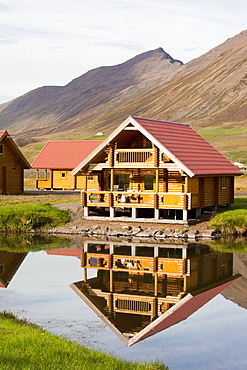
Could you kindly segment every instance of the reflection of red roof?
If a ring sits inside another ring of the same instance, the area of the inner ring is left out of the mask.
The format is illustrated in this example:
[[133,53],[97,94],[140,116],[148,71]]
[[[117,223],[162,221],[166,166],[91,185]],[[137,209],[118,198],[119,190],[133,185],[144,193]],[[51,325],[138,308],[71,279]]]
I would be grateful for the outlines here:
[[70,256],[80,257],[82,253],[82,250],[80,249],[68,249],[56,248],[58,249],[54,249],[46,251],[47,254],[51,255],[55,255]]
[[78,141],[48,141],[41,151],[32,164],[32,168],[41,169],[67,169],[71,170],[75,167],[91,153],[102,141],[98,140],[82,140]]
[[129,341],[128,346],[130,346],[171,326],[176,324],[183,320],[187,319],[191,315],[228,287],[238,279],[241,275],[236,275],[232,277],[232,280],[226,282],[218,286],[199,294],[194,296],[190,294],[186,296],[180,301],[165,313],[132,338]]
[[136,117],[131,117],[140,125],[171,153],[195,175],[218,174],[235,174],[239,175],[243,173],[238,169],[220,153],[188,125],[147,119]]

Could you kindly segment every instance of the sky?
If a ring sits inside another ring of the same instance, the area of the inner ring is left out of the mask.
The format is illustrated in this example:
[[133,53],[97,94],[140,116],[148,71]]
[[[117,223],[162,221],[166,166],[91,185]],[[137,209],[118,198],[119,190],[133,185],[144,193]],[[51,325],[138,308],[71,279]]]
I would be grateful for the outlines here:
[[75,78],[96,67],[120,64],[141,53],[161,47],[175,59],[180,60],[185,63],[201,55],[242,31],[246,29],[247,9],[247,0],[88,0],[0,0],[0,104],[41,86],[54,85],[61,86],[65,85]]

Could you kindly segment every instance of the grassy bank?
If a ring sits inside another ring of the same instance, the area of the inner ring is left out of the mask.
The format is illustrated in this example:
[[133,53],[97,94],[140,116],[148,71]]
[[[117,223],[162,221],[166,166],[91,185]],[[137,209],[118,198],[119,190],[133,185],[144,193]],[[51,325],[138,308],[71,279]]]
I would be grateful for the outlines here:
[[247,231],[247,198],[241,197],[239,198],[235,198],[235,202],[231,210],[226,211],[216,214],[209,222],[209,226],[219,231],[226,233],[231,233],[229,234],[241,232],[242,233]]
[[26,205],[8,206],[4,206],[0,207],[0,231],[5,232],[13,231],[18,232],[31,230],[31,229],[35,230],[47,227],[51,227],[60,226],[65,224],[69,221],[69,217],[68,212],[53,207],[49,204],[24,204]]
[[90,370],[94,369],[101,370],[129,370],[133,369],[140,370],[164,370],[168,368],[161,363],[156,362],[150,363],[136,363],[117,359],[111,356],[98,351],[90,350],[78,344],[53,335],[35,326],[26,324],[25,321],[16,319],[12,314],[0,314],[0,333],[1,331],[0,341],[1,345],[0,368],[6,370],[46,370],[50,369],[55,370]]

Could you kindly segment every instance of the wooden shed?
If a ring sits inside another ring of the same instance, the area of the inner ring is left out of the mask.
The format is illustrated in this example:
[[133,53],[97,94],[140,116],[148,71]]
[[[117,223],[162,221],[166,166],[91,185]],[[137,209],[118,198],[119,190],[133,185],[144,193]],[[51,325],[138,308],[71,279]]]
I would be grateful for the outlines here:
[[5,130],[0,132],[0,194],[17,194],[23,192],[24,188],[24,169],[29,169],[30,165],[21,152],[15,143],[12,137]]
[[[147,216],[156,219],[169,219],[187,221],[189,217],[198,216],[205,207],[216,207],[217,205],[234,203],[234,176],[243,174],[236,167],[188,125],[184,124],[169,122],[129,116],[108,138],[72,171],[73,175],[84,177],[84,190],[82,194],[82,204],[85,216],[90,216],[90,210],[94,207],[108,207],[110,217],[115,217],[118,207],[130,210],[132,218],[143,217]],[[96,192],[91,186],[89,180],[93,175],[98,177],[98,189]]]
[[[36,188],[41,189],[83,189],[83,177],[71,176],[70,172],[96,148],[96,147],[103,142],[99,140],[84,140],[76,141],[48,141],[34,161],[31,166],[32,169],[36,169]],[[91,182],[93,183],[93,178]]]

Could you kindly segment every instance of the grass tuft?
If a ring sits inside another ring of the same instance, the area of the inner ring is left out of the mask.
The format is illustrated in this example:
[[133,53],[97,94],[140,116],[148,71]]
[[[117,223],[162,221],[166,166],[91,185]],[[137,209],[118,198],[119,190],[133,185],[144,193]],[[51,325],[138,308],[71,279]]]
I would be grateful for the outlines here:
[[247,229],[247,198],[235,198],[235,203],[231,206],[234,209],[223,212],[216,214],[208,223],[210,227],[222,232],[231,234],[238,233],[246,233]]
[[8,206],[0,207],[0,231],[5,232],[13,231],[18,232],[24,231],[35,230],[47,227],[53,227],[62,225],[66,224],[69,220],[69,216],[67,211],[56,209],[58,208],[53,207],[48,203],[45,204],[29,205]]
[[56,370],[90,370],[94,369],[101,370],[160,370],[167,370],[168,368],[160,362],[141,363],[118,359],[104,353],[86,348],[74,342],[53,335],[34,325],[27,323],[8,312],[0,314],[0,333],[1,331],[0,342],[1,353],[0,360],[0,369],[9,370],[45,370],[49,369]]

